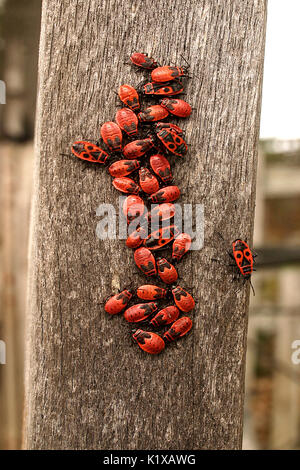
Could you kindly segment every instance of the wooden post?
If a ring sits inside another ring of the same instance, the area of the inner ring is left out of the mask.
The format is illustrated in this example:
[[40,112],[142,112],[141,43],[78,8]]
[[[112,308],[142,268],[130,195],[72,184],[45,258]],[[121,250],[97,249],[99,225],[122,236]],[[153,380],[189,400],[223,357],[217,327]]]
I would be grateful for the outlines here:
[[[137,449],[233,449],[241,447],[245,352],[249,287],[233,283],[227,267],[212,262],[211,257],[221,257],[227,263],[225,247],[213,231],[220,230],[228,241],[240,236],[251,239],[253,226],[259,119],[266,13],[265,2],[260,0],[220,0],[216,1],[168,0],[160,4],[152,0],[127,2],[70,0],[66,1],[46,0],[43,4],[40,63],[40,85],[37,118],[35,196],[32,225],[26,396],[26,432],[25,447],[32,449],[60,448]],[[123,83],[137,84],[140,79],[133,69],[123,64],[129,53],[136,50],[149,52],[161,62],[181,62],[181,53],[191,62],[191,76],[187,98],[196,109],[186,124],[186,135],[192,147],[186,161],[176,164],[175,179],[186,190],[182,202],[205,204],[205,245],[203,250],[191,254],[180,266],[184,285],[193,289],[200,302],[194,312],[194,331],[178,348],[172,347],[159,356],[151,357],[130,346],[128,328],[120,318],[108,319],[100,303],[117,287],[146,281],[134,275],[133,255],[120,240],[101,241],[94,235],[97,223],[96,208],[101,202],[117,204],[118,197],[106,172],[98,168],[90,168],[83,172],[81,161],[61,157],[59,152],[67,152],[71,142],[80,137],[97,139],[101,123],[114,117],[116,108],[114,91]]]

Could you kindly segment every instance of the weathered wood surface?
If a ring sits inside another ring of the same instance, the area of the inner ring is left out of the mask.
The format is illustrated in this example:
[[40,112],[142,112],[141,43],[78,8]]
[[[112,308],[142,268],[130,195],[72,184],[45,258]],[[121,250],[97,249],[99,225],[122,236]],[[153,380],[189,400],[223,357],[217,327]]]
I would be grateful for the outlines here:
[[[266,4],[259,0],[191,0],[156,2],[152,0],[125,2],[114,1],[48,0],[43,3],[36,157],[35,196],[32,228],[27,369],[26,430],[25,447],[32,449],[58,448],[139,449],[233,449],[241,446],[245,352],[249,287],[237,288],[227,268],[211,262],[211,257],[226,257],[225,250],[213,230],[220,230],[229,241],[239,236],[251,239],[253,226],[258,132],[264,43]],[[97,220],[95,210],[101,202],[117,204],[117,196],[105,171],[91,168],[83,172],[81,162],[59,156],[78,137],[98,138],[100,124],[114,116],[116,106],[113,91],[122,83],[137,83],[140,77],[122,62],[132,50],[148,51],[160,61],[180,62],[181,53],[192,63],[187,99],[196,109],[184,128],[192,149],[186,162],[176,166],[175,177],[186,190],[182,201],[205,204],[205,248],[191,254],[179,268],[184,274],[183,285],[192,287],[200,302],[194,312],[194,331],[178,348],[171,347],[158,357],[151,357],[130,346],[127,327],[120,318],[107,319],[100,302],[114,290],[131,282],[135,285],[145,278],[134,276],[133,256],[120,240],[100,242],[95,235]]]

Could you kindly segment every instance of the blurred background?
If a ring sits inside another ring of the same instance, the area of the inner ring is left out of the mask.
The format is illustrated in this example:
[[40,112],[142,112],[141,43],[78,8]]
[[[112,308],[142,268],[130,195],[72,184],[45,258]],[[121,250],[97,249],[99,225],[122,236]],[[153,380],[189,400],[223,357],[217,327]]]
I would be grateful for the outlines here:
[[[298,59],[300,2],[296,0],[269,0],[260,148],[254,245],[259,254],[258,269],[253,278],[256,295],[251,297],[246,375],[246,388],[244,449],[300,449],[300,364],[292,364],[292,343],[300,338],[300,132],[298,112],[300,108],[300,63]],[[0,338],[6,342],[7,365],[0,365],[0,449],[18,449],[21,445],[23,398],[24,322],[26,298],[27,250],[33,164],[33,142],[41,0],[0,0],[0,79],[6,83],[6,103],[0,105]]]

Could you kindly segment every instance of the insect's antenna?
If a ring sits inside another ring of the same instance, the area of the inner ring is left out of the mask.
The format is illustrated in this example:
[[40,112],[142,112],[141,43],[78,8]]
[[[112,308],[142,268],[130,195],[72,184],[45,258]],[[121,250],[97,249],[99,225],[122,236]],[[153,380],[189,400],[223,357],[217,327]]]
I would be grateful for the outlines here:
[[181,53],[180,56],[183,60],[184,60],[188,67],[189,69],[190,65],[190,64]]
[[254,297],[255,295],[255,291],[251,281],[251,279],[249,279],[250,284]]

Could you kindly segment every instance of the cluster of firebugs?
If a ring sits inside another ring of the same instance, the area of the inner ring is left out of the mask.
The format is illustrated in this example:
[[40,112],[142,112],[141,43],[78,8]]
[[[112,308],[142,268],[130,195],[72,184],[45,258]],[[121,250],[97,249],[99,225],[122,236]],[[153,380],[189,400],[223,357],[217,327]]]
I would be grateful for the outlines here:
[[[173,178],[168,155],[184,158],[188,148],[184,138],[184,132],[177,124],[162,121],[169,117],[186,118],[190,116],[193,108],[185,101],[174,97],[184,91],[183,80],[187,78],[188,66],[159,66],[155,60],[144,53],[133,53],[130,58],[132,64],[150,73],[151,77],[136,87],[126,84],[120,86],[118,96],[124,106],[116,112],[115,121],[105,122],[101,127],[102,144],[83,141],[75,141],[71,148],[73,154],[82,160],[109,165],[107,170],[113,178],[112,184],[117,190],[128,195],[123,204],[123,211],[128,223],[140,218],[141,222],[137,229],[129,233],[126,243],[128,248],[134,249],[134,260],[138,268],[148,277],[158,277],[168,288],[150,284],[141,285],[135,292],[131,289],[126,289],[108,299],[105,304],[105,311],[112,316],[123,312],[125,320],[131,324],[147,325],[147,331],[140,328],[133,330],[133,338],[142,350],[151,354],[157,354],[164,350],[166,344],[179,340],[192,329],[192,320],[186,314],[194,308],[195,302],[191,294],[176,283],[179,275],[175,266],[189,250],[191,246],[191,238],[189,234],[180,232],[172,220],[175,214],[174,202],[180,197],[180,188],[172,183]],[[235,246],[239,248],[233,251],[234,259],[242,274],[247,278],[253,271],[253,257],[247,244],[241,240],[235,240]],[[172,242],[172,263],[163,257],[155,259],[154,252],[163,248],[169,247]],[[160,228],[148,235],[148,225],[154,217],[161,222]],[[147,98],[159,98],[159,104],[152,104],[141,111],[141,101]],[[159,309],[159,301],[172,299],[175,304]],[[135,296],[144,302],[128,306]],[[155,206],[148,212],[144,199]],[[131,177],[138,170],[138,182]],[[130,141],[124,145],[124,135]],[[143,137],[137,138],[142,129]],[[145,157],[150,154],[148,164]],[[158,333],[162,328],[163,334]]]

